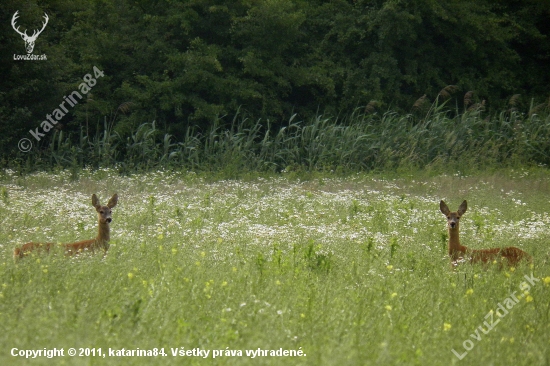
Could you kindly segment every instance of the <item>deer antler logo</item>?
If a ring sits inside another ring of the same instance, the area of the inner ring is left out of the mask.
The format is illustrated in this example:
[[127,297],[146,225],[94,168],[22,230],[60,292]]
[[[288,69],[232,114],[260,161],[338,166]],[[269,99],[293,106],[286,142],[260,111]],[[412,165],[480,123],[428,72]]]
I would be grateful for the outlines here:
[[14,30],[21,36],[25,43],[26,52],[29,54],[32,53],[35,45],[35,41],[45,28],[48,22],[49,18],[45,12],[44,15],[45,22],[44,22],[41,30],[34,30],[32,36],[28,36],[26,33],[27,29],[23,32],[19,31],[19,26],[16,27],[16,21],[19,16],[17,10],[12,18],[11,24]]

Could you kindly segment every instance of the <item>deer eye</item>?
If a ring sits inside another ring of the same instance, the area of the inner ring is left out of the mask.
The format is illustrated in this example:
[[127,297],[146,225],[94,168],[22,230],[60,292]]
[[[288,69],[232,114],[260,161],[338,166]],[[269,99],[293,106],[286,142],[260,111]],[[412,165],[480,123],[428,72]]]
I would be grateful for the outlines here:
[[102,214],[105,212],[102,210],[99,212]]

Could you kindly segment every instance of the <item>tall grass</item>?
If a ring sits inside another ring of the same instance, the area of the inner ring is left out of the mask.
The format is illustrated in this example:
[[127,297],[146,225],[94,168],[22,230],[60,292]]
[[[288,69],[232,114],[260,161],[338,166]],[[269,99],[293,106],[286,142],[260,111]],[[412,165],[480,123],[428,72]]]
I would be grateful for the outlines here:
[[[308,181],[290,180],[283,176],[265,178],[208,182],[198,174],[161,171],[122,176],[112,169],[85,170],[73,181],[69,171],[52,174],[42,172],[21,177],[12,171],[1,177],[0,213],[3,218],[0,234],[0,363],[6,365],[100,364],[106,365],[547,365],[550,349],[550,286],[548,170],[536,168],[470,177],[448,175],[387,180],[376,174],[355,174],[344,178],[329,176]],[[446,246],[446,223],[437,203],[444,197],[453,207],[466,197],[471,206],[460,225],[463,244],[475,249],[499,246],[519,246],[535,258],[533,269],[522,265],[512,270],[466,265],[451,271]],[[96,191],[101,199],[117,190],[120,202],[113,214],[111,245],[107,256],[32,255],[14,264],[11,256],[14,247],[30,240],[66,243],[95,236],[96,221],[89,194]],[[68,347],[122,350],[164,348],[168,356],[156,357],[67,356]],[[491,312],[515,291],[522,299],[486,334],[478,330]],[[170,349],[242,350],[243,356],[173,357]],[[65,348],[65,356],[54,359],[13,357],[11,350]],[[244,352],[259,349],[303,350],[305,357],[249,357]],[[527,294],[519,289],[526,273],[538,279]],[[471,340],[473,348],[465,354],[464,341]],[[451,350],[465,356],[460,362]]]
[[434,104],[420,116],[413,114],[402,115],[394,112],[368,114],[357,111],[346,117],[334,117],[319,115],[309,120],[301,121],[295,114],[282,126],[274,127],[270,121],[259,120],[255,121],[237,115],[229,125],[218,119],[206,132],[190,125],[180,141],[157,129],[155,122],[143,124],[127,137],[113,131],[112,125],[105,122],[103,130],[94,136],[79,135],[78,143],[62,132],[56,131],[48,148],[35,150],[10,163],[11,167],[18,165],[25,169],[60,167],[81,168],[87,166],[97,167],[117,165],[121,171],[147,170],[158,167],[230,172],[249,171],[275,172],[287,170],[328,171],[354,171],[377,170],[400,167],[423,167],[427,165],[446,165],[476,167],[527,164],[549,165],[550,161],[550,115],[524,114],[511,110],[489,117],[484,117],[481,110],[474,109],[461,113],[448,110],[445,105]]

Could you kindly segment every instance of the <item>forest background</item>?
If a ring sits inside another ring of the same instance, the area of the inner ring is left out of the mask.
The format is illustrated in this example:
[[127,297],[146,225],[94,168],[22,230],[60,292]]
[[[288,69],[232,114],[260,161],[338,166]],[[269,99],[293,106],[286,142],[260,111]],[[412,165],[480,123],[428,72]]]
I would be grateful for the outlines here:
[[[550,1],[397,0],[317,1],[261,0],[213,1],[209,0],[171,1],[93,0],[26,1],[6,0],[0,8],[0,74],[0,166],[24,170],[115,165],[123,172],[160,166],[175,166],[193,170],[243,170],[278,171],[286,169],[343,170],[365,170],[463,160],[467,154],[477,164],[527,163],[545,165],[550,162],[549,80],[550,76]],[[74,91],[93,70],[101,70],[104,76],[98,78],[92,89],[47,133],[39,126]],[[33,54],[48,56],[43,62],[14,60],[17,54],[25,54],[24,43],[10,24],[16,10],[21,31],[39,29],[45,12],[50,20],[37,40]],[[32,150],[21,152],[20,139],[32,140]],[[38,129],[45,135],[38,142],[29,132]]]

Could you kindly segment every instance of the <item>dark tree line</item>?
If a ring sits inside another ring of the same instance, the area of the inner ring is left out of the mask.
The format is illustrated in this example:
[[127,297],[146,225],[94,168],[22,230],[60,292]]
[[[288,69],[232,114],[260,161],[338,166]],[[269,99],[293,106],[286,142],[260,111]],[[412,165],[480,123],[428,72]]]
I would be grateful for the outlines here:
[[[433,101],[444,86],[453,85],[463,94],[474,90],[474,97],[495,106],[515,94],[521,94],[524,104],[548,100],[550,71],[550,7],[548,1],[422,0],[335,0],[331,1],[275,0],[182,1],[166,0],[85,0],[29,1],[5,0],[0,7],[0,67],[2,78],[0,90],[0,148],[5,160],[16,153],[18,140],[27,136],[83,82],[82,78],[96,67],[105,74],[85,97],[55,126],[76,138],[83,133],[89,135],[108,124],[123,137],[142,124],[155,120],[158,128],[177,137],[182,135],[190,125],[205,129],[221,117],[229,124],[237,112],[252,119],[270,119],[275,126],[296,113],[305,118],[319,113],[337,115],[368,105],[382,112],[389,109],[407,112],[421,95]],[[25,54],[23,40],[11,27],[12,16],[18,9],[20,30],[40,28],[44,11],[49,17],[49,23],[36,42],[34,54],[47,56],[47,61],[21,61],[12,59],[14,54]],[[454,102],[461,109],[463,101],[459,96]],[[50,136],[46,135],[42,142],[45,147]]]

